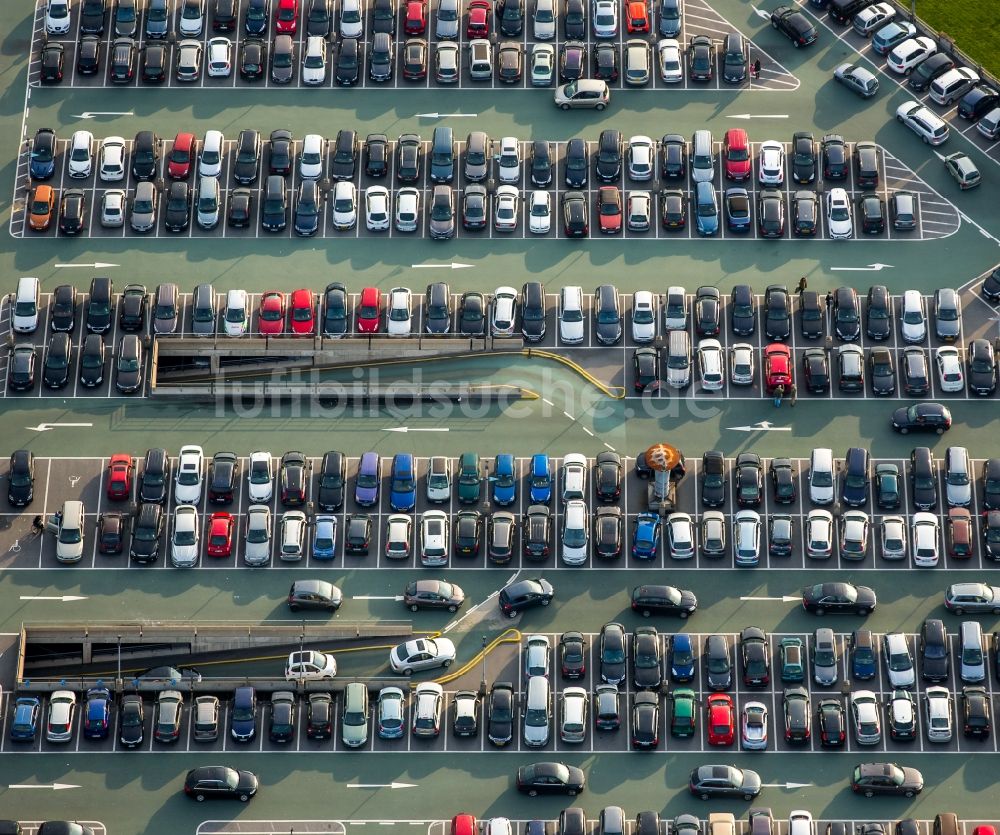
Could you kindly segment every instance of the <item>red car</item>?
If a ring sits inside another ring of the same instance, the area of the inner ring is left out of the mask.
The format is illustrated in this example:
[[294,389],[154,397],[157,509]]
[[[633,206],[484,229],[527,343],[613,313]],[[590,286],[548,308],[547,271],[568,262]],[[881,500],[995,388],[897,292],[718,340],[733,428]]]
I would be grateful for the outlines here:
[[406,7],[406,14],[404,28],[405,33],[409,35],[419,35],[425,33],[427,18],[427,5],[425,0],[408,0]]
[[314,333],[315,327],[315,306],[312,292],[307,289],[296,289],[291,295],[289,319],[291,332],[296,335],[310,335]]
[[638,33],[650,33],[650,23],[648,7],[646,3],[637,1],[627,3],[627,30],[629,34]]
[[173,179],[187,179],[190,175],[192,164],[197,156],[197,142],[194,134],[189,132],[183,132],[177,134],[174,140],[168,162],[167,175]]
[[283,332],[285,313],[285,298],[283,293],[276,291],[267,291],[261,297],[258,320],[258,330],[261,335],[279,335]]
[[299,13],[299,5],[298,0],[278,0],[276,15],[276,32],[280,34],[295,34],[297,29],[297,24]]
[[621,231],[623,214],[621,193],[617,186],[603,186],[598,189],[597,202],[597,210],[600,226],[600,232],[608,234],[616,234]]
[[215,557],[228,557],[231,553],[233,536],[235,528],[235,517],[227,512],[217,512],[212,514],[209,525],[209,531],[207,539],[207,555]]
[[729,179],[739,181],[747,180],[751,175],[752,169],[749,141],[747,133],[743,128],[734,128],[728,130],[725,135],[723,145],[723,152],[725,176]]
[[490,33],[490,25],[491,3],[487,0],[473,0],[469,3],[468,12],[467,38],[471,39],[484,38],[488,38]]
[[378,333],[381,311],[381,294],[377,288],[368,287],[363,289],[359,301],[357,311],[357,328],[360,333]]
[[787,395],[792,383],[792,360],[790,347],[781,343],[771,343],[764,349],[764,377],[768,394],[773,394],[775,389],[779,385],[783,385]]
[[733,701],[729,695],[720,693],[714,693],[707,696],[708,728],[708,741],[710,745],[727,746],[733,745],[735,732],[735,715]]
[[113,501],[130,499],[133,473],[134,468],[132,458],[129,454],[113,454],[107,467],[107,483],[106,494],[108,499]]

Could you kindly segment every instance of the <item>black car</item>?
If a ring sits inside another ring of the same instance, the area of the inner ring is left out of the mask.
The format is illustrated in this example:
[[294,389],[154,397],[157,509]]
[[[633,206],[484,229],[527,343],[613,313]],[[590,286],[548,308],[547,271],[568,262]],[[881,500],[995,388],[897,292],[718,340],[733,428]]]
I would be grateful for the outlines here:
[[586,17],[586,6],[583,0],[565,0],[563,12],[564,38],[568,40],[585,40],[587,36]]
[[634,693],[633,700],[631,731],[631,744],[633,748],[648,750],[657,747],[659,740],[659,694],[647,690]]
[[943,622],[937,618],[928,618],[923,622],[919,636],[918,649],[920,664],[920,673],[923,680],[933,682],[944,682],[948,679],[950,670],[950,656],[948,644],[948,635]]
[[769,469],[773,492],[774,501],[779,504],[787,504],[794,503],[797,498],[797,493],[794,472],[791,460],[787,458],[773,458],[770,464]]
[[519,767],[517,772],[516,783],[518,791],[533,796],[540,794],[562,794],[574,796],[584,790],[586,782],[584,773],[581,769],[556,762],[539,762]]
[[785,689],[783,694],[784,738],[789,744],[806,744],[810,741],[811,705],[809,691],[803,687],[791,687]]
[[147,309],[147,291],[145,285],[135,284],[129,284],[124,289],[122,293],[119,311],[119,324],[122,329],[128,331],[142,330],[146,327]]
[[928,511],[936,508],[938,502],[937,477],[932,451],[927,447],[918,447],[911,450],[909,473],[911,496],[914,507],[919,510]]
[[821,394],[826,392],[830,385],[830,374],[828,358],[826,350],[822,348],[810,348],[803,352],[803,371],[807,390],[812,393]]
[[783,341],[791,337],[791,308],[789,296],[786,288],[780,285],[771,285],[766,288],[764,305],[765,313],[764,329],[766,337],[775,341]]
[[280,175],[276,174],[267,176],[261,197],[261,225],[267,232],[281,232],[287,225],[287,195],[284,178]]
[[234,30],[237,24],[237,17],[236,12],[238,8],[238,4],[237,0],[214,0],[212,11],[212,29],[217,32],[228,32]]
[[995,391],[997,383],[997,367],[993,347],[989,340],[982,338],[978,338],[970,341],[966,355],[967,365],[967,380],[970,391],[980,396],[989,396]]
[[244,28],[247,35],[259,37],[267,33],[269,21],[269,8],[270,4],[269,0],[248,0],[248,4],[244,14]]
[[899,469],[896,464],[886,463],[880,463],[875,466],[875,494],[877,506],[881,509],[895,509],[899,507],[901,502],[900,492]]
[[625,681],[627,664],[626,635],[624,628],[621,624],[612,622],[605,625],[601,628],[599,658],[601,680],[607,683],[618,685]]
[[314,180],[304,180],[300,184],[293,211],[293,228],[296,234],[303,237],[311,237],[318,231],[320,219],[322,198],[319,184]]
[[986,84],[979,84],[963,96],[958,106],[958,113],[962,118],[973,121],[977,121],[984,115],[1000,104],[1000,92]]
[[873,340],[881,341],[886,339],[890,336],[892,328],[891,319],[891,301],[888,290],[884,285],[875,285],[870,287],[867,295],[866,316],[866,333]]
[[366,139],[364,147],[365,173],[370,177],[377,178],[385,176],[388,170],[389,143],[386,134],[369,134]]
[[355,176],[358,152],[358,141],[356,131],[348,129],[343,129],[338,131],[336,138],[333,144],[333,154],[330,167],[330,176],[336,180],[352,180]]
[[601,132],[598,142],[598,146],[595,161],[595,171],[599,180],[606,182],[616,181],[621,174],[623,157],[622,148],[623,139],[620,130],[608,129]]
[[586,671],[587,644],[582,632],[570,631],[561,635],[559,652],[560,660],[560,668],[562,677],[566,679],[575,680],[582,678]]
[[692,770],[689,780],[689,790],[691,794],[704,800],[712,798],[740,797],[748,801],[756,797],[761,791],[761,778],[755,771],[724,765],[705,765]]
[[30,504],[34,496],[35,458],[33,452],[25,449],[21,449],[13,452],[10,457],[8,476],[8,502],[14,507],[24,507]]
[[484,315],[485,307],[485,300],[482,294],[477,292],[465,292],[461,298],[459,307],[457,329],[459,333],[468,336],[484,336],[486,320]]
[[660,192],[660,210],[661,224],[664,229],[680,230],[686,228],[687,212],[687,197],[681,189],[667,189]]
[[457,513],[454,522],[453,546],[456,556],[477,556],[480,550],[483,528],[483,521],[482,516],[477,510],[462,510]]
[[340,451],[329,451],[324,454],[320,468],[317,501],[318,506],[325,511],[333,511],[339,509],[343,503],[346,478],[346,456]]
[[711,450],[703,454],[701,473],[701,501],[704,506],[714,508],[724,506],[727,492],[727,471],[725,457],[721,451]]
[[513,732],[514,716],[514,696],[513,685],[508,682],[495,682],[491,687],[486,708],[487,737],[492,744],[502,748],[511,742]]
[[499,30],[502,35],[511,37],[521,34],[523,25],[524,9],[521,0],[498,0],[495,12]]
[[919,63],[911,72],[906,84],[914,91],[921,92],[927,89],[934,80],[956,66],[954,60],[944,52],[937,52]]
[[[989,559],[995,561],[1000,560],[1000,511],[994,510],[989,510],[984,515],[984,522],[982,526],[983,534],[983,545],[984,555]],[[998,661],[998,670],[1000,670],[1000,661]]]
[[109,65],[109,80],[115,84],[129,84],[134,77],[137,54],[137,48],[135,42],[132,38],[116,38],[111,45]]
[[844,745],[846,740],[846,725],[844,709],[839,699],[832,698],[820,700],[817,709],[817,723],[820,733],[820,742],[822,747],[840,747]]
[[99,515],[97,531],[97,541],[99,553],[117,556],[123,552],[127,531],[127,516],[120,512],[104,512]]
[[594,513],[594,552],[597,557],[604,559],[615,559],[621,555],[622,545],[623,515],[621,510],[616,507],[598,507]]
[[632,588],[630,600],[631,609],[645,617],[655,614],[676,615],[685,619],[697,609],[697,599],[694,593],[688,590],[683,590],[667,585],[643,585]]
[[51,330],[58,332],[72,332],[75,326],[75,316],[77,300],[77,292],[75,287],[71,285],[59,285],[54,290],[51,302],[49,318]]
[[230,192],[229,205],[227,211],[227,224],[233,228],[247,228],[251,225],[252,213],[253,191],[248,188],[235,188]]
[[171,183],[167,194],[166,209],[164,213],[164,228],[171,232],[181,232],[187,229],[190,221],[190,207],[191,201],[189,184],[184,181],[176,181]]
[[965,736],[983,739],[988,738],[991,732],[991,698],[985,687],[978,686],[967,686],[962,689],[961,700],[961,717]]
[[705,668],[705,678],[708,688],[714,691],[728,690],[732,682],[732,663],[728,639],[726,635],[713,634],[706,637],[702,654]]
[[143,48],[142,79],[143,83],[156,84],[162,83],[167,77],[169,57],[168,46],[162,43],[150,42]]
[[372,520],[368,514],[357,513],[348,515],[345,521],[345,554],[367,555],[369,550],[372,530]]
[[391,35],[395,35],[396,23],[396,10],[394,0],[375,0],[372,9],[372,16],[373,22],[372,33],[387,33]]
[[64,73],[65,51],[63,44],[56,42],[49,42],[43,46],[40,57],[40,81],[44,84],[57,84],[61,82]]
[[605,451],[597,455],[596,462],[595,487],[598,499],[605,501],[613,501],[617,500],[621,492],[622,465],[620,455],[614,452]]
[[331,0],[308,0],[308,10],[306,14],[306,36],[328,37],[332,31],[333,20],[331,10],[332,5]]
[[856,586],[850,583],[832,582],[805,587],[802,591],[802,606],[809,613],[841,613],[867,615],[875,609],[877,601],[874,590],[866,586]]
[[771,26],[783,34],[792,42],[793,47],[797,48],[814,43],[818,39],[817,31],[805,16],[795,7],[781,6],[771,12]]
[[804,289],[799,292],[800,333],[803,337],[809,339],[821,339],[825,334],[825,305],[820,294],[815,291]]
[[143,743],[144,713],[142,697],[134,693],[124,694],[121,700],[119,714],[119,740],[124,747],[134,748]]
[[753,292],[749,285],[738,284],[732,289],[730,304],[731,328],[737,336],[749,336],[753,334],[756,328],[756,311],[754,305],[754,297]]
[[360,46],[358,38],[342,38],[336,50],[336,59],[334,77],[339,86],[353,86],[359,82],[361,70]]
[[[486,228],[488,218],[488,210],[489,200],[486,188],[479,184],[471,184],[465,187],[463,196],[462,213],[463,228],[472,231],[479,231]],[[482,335],[483,325],[479,324],[476,335]]]
[[57,147],[57,139],[54,131],[47,128],[42,128],[37,130],[33,138],[30,153],[30,163],[29,170],[31,179],[37,181],[50,179],[55,172],[55,158]]
[[242,41],[240,45],[239,74],[241,78],[248,81],[254,81],[263,77],[266,69],[267,61],[266,46],[264,42],[258,38],[249,38]]
[[924,785],[922,775],[915,769],[899,766],[893,763],[865,763],[857,766],[852,773],[851,788],[854,792],[869,797],[876,795],[891,795],[911,797],[921,792]]
[[818,201],[815,192],[804,190],[794,192],[792,200],[792,232],[797,237],[811,237],[815,235],[817,227],[818,209]]
[[903,376],[904,389],[908,395],[920,395],[927,394],[930,390],[930,378],[926,354],[921,348],[914,346],[909,346],[903,349],[900,369]]
[[234,158],[233,178],[241,185],[248,185],[254,183],[259,175],[261,152],[261,140],[258,130],[245,129],[240,131],[236,144],[236,151]]
[[211,461],[208,480],[208,501],[215,504],[227,505],[232,503],[239,474],[239,460],[233,452],[217,452]]
[[690,38],[687,50],[688,66],[688,79],[695,81],[712,81],[716,60],[715,47],[711,37],[704,35],[695,35]]
[[541,140],[534,140],[532,144],[530,163],[531,180],[534,186],[542,187],[549,185],[552,181],[552,174],[553,164],[550,146],[548,142]]
[[66,189],[63,193],[60,207],[59,228],[60,232],[67,235],[77,235],[83,230],[87,208],[85,191],[81,189]]
[[843,137],[838,134],[828,134],[823,137],[821,144],[821,152],[824,178],[832,180],[844,180],[848,174],[848,168],[847,147]]
[[614,286],[610,284],[601,284],[596,289],[592,303],[594,314],[594,328],[597,341],[603,345],[614,345],[622,338],[622,318],[618,293]]
[[209,766],[192,769],[187,773],[184,786],[185,794],[199,802],[208,799],[237,799],[245,803],[258,792],[258,779],[251,771],[237,770],[222,766]]
[[[538,342],[544,338],[546,329],[545,291],[540,281],[529,281],[524,284],[521,293],[522,304],[521,327],[522,336],[529,342]],[[447,284],[439,282],[429,286],[425,306],[425,327],[428,333],[447,333],[451,321],[450,298],[451,294]]]
[[105,27],[105,17],[107,10],[107,0],[84,0],[81,7],[80,28],[81,33],[101,35]]
[[64,332],[60,332],[52,335],[46,348],[43,365],[43,382],[47,387],[56,389],[64,387],[69,382],[71,350],[72,346],[69,334]]
[[760,190],[758,194],[758,227],[761,237],[773,239],[783,237],[785,221],[784,214],[784,202],[781,191],[777,189],[767,188]]
[[742,681],[745,686],[754,688],[767,686],[770,681],[770,672],[769,649],[767,637],[763,630],[752,626],[744,628],[740,634],[740,651],[742,671]]
[[141,342],[137,334],[127,334],[120,339],[116,362],[116,388],[123,393],[133,393],[141,388],[143,372]]
[[522,522],[522,544],[524,555],[529,558],[540,559],[547,558],[549,551],[551,513],[548,508],[543,505],[531,505],[523,515]]
[[716,336],[720,333],[721,306],[720,293],[717,288],[709,286],[702,286],[697,289],[694,310],[694,322],[697,334],[701,336]]
[[869,363],[870,375],[873,393],[878,396],[890,396],[894,394],[896,389],[896,378],[891,349],[879,346],[869,350]]
[[686,141],[683,136],[675,134],[669,134],[662,137],[660,145],[660,156],[661,178],[666,179],[680,179],[687,176],[687,150]]
[[996,266],[984,279],[981,289],[982,294],[990,301],[995,301],[1000,300],[1000,266]]
[[290,451],[282,455],[278,480],[281,493],[280,497],[282,504],[288,507],[297,507],[305,504],[306,496],[306,486],[308,481],[306,457],[300,452]]
[[645,347],[633,350],[633,357],[634,387],[636,391],[650,393],[659,389],[659,354],[655,348]]
[[982,502],[984,510],[1000,510],[1000,458],[989,458],[983,463],[981,479],[982,483]]
[[833,328],[836,335],[840,340],[849,342],[859,340],[861,333],[861,321],[860,306],[857,294],[853,288],[844,286],[836,289],[833,293]]
[[292,153],[293,137],[290,131],[283,129],[278,129],[271,132],[268,147],[268,164],[269,174],[285,176],[290,173],[292,165]]
[[791,169],[794,182],[803,184],[813,182],[815,178],[817,157],[814,136],[808,132],[797,132],[793,134],[792,147],[792,164]]
[[99,72],[100,68],[101,40],[93,35],[83,35],[77,45],[76,62],[77,72],[82,75],[93,75]]
[[272,42],[270,61],[270,79],[273,84],[288,84],[293,80],[295,71],[294,42],[291,35],[280,34],[275,36]]
[[415,182],[420,179],[422,163],[421,138],[417,135],[408,133],[400,135],[397,145],[397,154],[396,173],[398,181],[405,183]]
[[763,469],[759,455],[751,452],[740,453],[736,460],[736,501],[742,507],[760,507],[763,495]]
[[662,663],[659,633],[655,627],[647,626],[636,627],[633,637],[632,667],[633,671],[633,686],[640,690],[658,690],[662,682]]
[[593,78],[612,82],[617,80],[619,76],[619,63],[618,50],[615,44],[607,43],[596,43],[593,48]]
[[145,181],[153,181],[159,174],[160,148],[161,140],[151,131],[145,130],[137,133],[134,140],[132,152],[132,173],[136,180]]
[[131,559],[139,563],[148,563],[155,562],[159,555],[160,539],[164,526],[164,514],[161,506],[153,503],[141,503],[139,507],[132,530],[129,553]]
[[146,453],[143,470],[139,482],[139,497],[142,502],[150,502],[162,504],[166,500],[170,473],[170,461],[166,450],[162,448],[151,448]]
[[951,427],[952,419],[950,411],[942,404],[930,402],[925,402],[912,405],[908,407],[902,407],[894,411],[891,420],[893,429],[903,434],[918,431],[929,432],[933,431],[940,435]]
[[583,188],[587,186],[588,172],[587,154],[585,141],[579,138],[572,138],[567,144],[564,162],[565,180],[566,185],[572,188]]
[[538,606],[548,606],[554,596],[554,588],[545,578],[517,580],[501,589],[498,598],[499,607],[504,614],[512,618],[524,610]]
[[858,199],[858,213],[861,223],[862,232],[866,234],[881,234],[885,229],[885,203],[877,194],[867,194]]
[[24,344],[16,345],[11,353],[8,363],[8,387],[14,391],[27,391],[34,388],[35,378],[36,357],[33,346]]
[[855,182],[859,188],[874,188],[878,186],[879,178],[878,149],[874,142],[867,141],[855,142],[854,150]]

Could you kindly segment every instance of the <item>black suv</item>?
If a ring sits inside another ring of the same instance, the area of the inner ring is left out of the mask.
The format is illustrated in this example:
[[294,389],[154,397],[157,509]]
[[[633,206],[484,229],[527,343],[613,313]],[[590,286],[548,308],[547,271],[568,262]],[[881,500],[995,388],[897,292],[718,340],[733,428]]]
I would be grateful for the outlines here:
[[[543,286],[539,281],[529,281],[524,284],[522,290],[522,335],[528,342],[538,342],[544,338],[546,330],[546,317],[545,294]],[[428,318],[428,331],[430,326]]]
[[450,332],[452,311],[451,306],[451,293],[449,285],[444,282],[435,282],[428,285],[425,298],[425,331],[430,334],[444,334]]
[[35,458],[32,451],[21,449],[11,453],[8,477],[8,502],[14,507],[24,507],[31,503],[33,498],[35,467]]
[[846,178],[848,173],[847,148],[843,136],[836,134],[828,134],[822,138],[822,154],[823,174],[824,178],[834,180],[842,180]]
[[937,478],[932,454],[930,449],[926,447],[917,447],[911,451],[909,472],[912,502],[915,508],[922,511],[929,511],[935,509],[938,503],[937,492]]
[[870,287],[867,295],[866,316],[866,333],[870,339],[881,341],[889,338],[892,329],[891,318],[891,303],[888,289],[882,285],[875,285]]
[[346,478],[346,456],[340,451],[327,451],[323,457],[319,477],[317,504],[323,511],[333,511],[339,509],[343,503]]
[[330,169],[331,177],[336,180],[349,180],[354,179],[357,159],[358,145],[357,133],[353,130],[347,129],[340,129],[337,134]]
[[531,180],[533,185],[541,187],[549,185],[552,181],[552,161],[549,143],[542,140],[536,140],[532,142],[531,159]]
[[711,450],[703,454],[701,473],[701,500],[703,505],[707,507],[722,507],[725,503],[727,478],[725,458],[722,452]]
[[152,131],[144,130],[136,134],[132,151],[132,174],[139,181],[149,181],[155,179],[158,174],[158,165],[160,157],[160,140]]
[[159,552],[159,541],[164,525],[164,516],[162,507],[158,504],[152,503],[141,503],[132,532],[130,550],[131,559],[140,563],[148,563],[153,562],[157,559]]
[[851,342],[859,339],[861,334],[861,320],[859,300],[854,289],[849,287],[843,286],[833,292],[833,314],[834,330],[839,340]]
[[214,455],[211,464],[209,478],[208,501],[214,504],[231,504],[234,498],[234,492],[239,473],[239,460],[233,452],[219,452]]
[[237,140],[233,174],[234,180],[243,185],[248,185],[254,183],[259,175],[261,152],[261,139],[258,130],[245,129],[240,132]]
[[542,559],[546,558],[549,553],[551,511],[543,505],[531,505],[524,516],[522,523],[522,538],[524,555],[529,558]]
[[144,503],[148,502],[161,504],[166,500],[169,481],[170,467],[169,458],[166,450],[162,448],[152,448],[147,451],[142,472],[139,481],[139,500]]
[[950,665],[950,658],[947,632],[943,623],[940,619],[933,618],[924,620],[921,630],[919,640],[920,671],[922,679],[933,682],[942,682],[948,680]]
[[622,135],[620,131],[612,129],[608,129],[601,132],[598,143],[598,148],[595,165],[597,178],[605,182],[611,182],[617,180],[621,173],[622,165]]
[[854,157],[856,181],[859,188],[877,188],[879,181],[878,158],[878,150],[875,142],[865,141],[855,142],[854,151]]

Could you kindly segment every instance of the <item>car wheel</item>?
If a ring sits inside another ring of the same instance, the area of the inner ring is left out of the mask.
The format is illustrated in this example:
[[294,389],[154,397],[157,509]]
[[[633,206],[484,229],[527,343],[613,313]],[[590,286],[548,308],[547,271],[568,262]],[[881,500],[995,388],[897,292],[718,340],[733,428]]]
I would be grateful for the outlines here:
[[541,601],[541,606],[548,606],[551,602],[551,598],[546,598]]
[[993,614],[996,615],[1000,615],[1000,608],[994,608],[993,610]]
[[602,111],[605,109],[605,105],[602,103],[603,104],[598,104],[595,109],[598,111]]
[[902,124],[903,122],[904,121],[902,116],[898,114],[896,118],[898,122]]
[[710,795],[708,793],[702,792],[700,796],[700,798],[704,801],[706,801],[710,799]]
[[649,618],[651,616],[651,612],[648,610],[643,610],[641,615],[645,618]]
[[247,802],[250,798],[249,794],[244,793],[239,795],[239,798],[240,802]]
[[929,141],[927,137],[925,136],[923,136],[921,137],[924,144],[929,144]]
[[527,792],[530,797],[534,797],[538,795],[538,791],[535,789],[531,789]]
[[821,608],[815,608],[817,609],[813,610],[817,616],[822,616],[826,613],[825,609]]
[[754,795],[750,794],[745,794],[744,796],[744,800],[749,801],[753,800],[754,799]]
[[874,796],[874,794],[871,790],[867,790],[863,793],[865,797],[870,798]]
[[793,39],[792,44],[793,48],[798,49],[800,46],[799,42]]
[[411,604],[409,608],[413,612],[417,612],[419,609],[418,605],[414,604]]
[[904,793],[904,796],[908,798],[912,798],[914,796],[914,792],[911,790],[909,790]]
[[442,664],[443,667],[446,668],[450,667],[452,663],[452,659],[447,659],[449,660],[445,660]]
[[909,433],[909,429],[906,427],[901,427],[899,430],[900,434],[901,434],[905,435]]
[[944,427],[938,427],[935,431],[938,436],[942,435],[944,431]]
[[517,611],[512,611],[507,614],[508,618],[513,619],[517,617],[518,613]]
[[451,605],[447,607],[448,612],[453,613],[457,612],[457,607],[453,605]]
[[772,19],[771,24],[773,29],[774,28],[776,30],[778,29],[778,25],[776,21]]
[[202,794],[199,794],[195,795],[195,800],[198,802],[202,802],[205,800],[205,796]]
[[866,616],[870,613],[870,609],[862,607],[857,610],[857,614],[862,616]]
[[961,617],[964,613],[964,609],[960,607],[957,607],[951,610],[957,615]]
[[300,607],[296,604],[289,604],[289,610],[293,612],[298,612]]
[[690,613],[686,611],[682,611],[678,614],[680,618],[684,619],[688,618]]
[[411,676],[413,672],[414,671],[410,668],[404,668],[401,673],[405,676]]
[[564,111],[566,111],[570,110],[570,105],[565,103],[560,105],[560,109]]
[[575,789],[572,789],[568,791],[568,795],[571,796],[576,796],[577,792]]

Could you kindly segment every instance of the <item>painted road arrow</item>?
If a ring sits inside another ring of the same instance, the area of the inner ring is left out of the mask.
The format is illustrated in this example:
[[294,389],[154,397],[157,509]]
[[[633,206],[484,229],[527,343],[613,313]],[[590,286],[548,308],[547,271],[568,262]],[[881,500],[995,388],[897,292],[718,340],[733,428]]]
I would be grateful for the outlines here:
[[57,268],[90,268],[97,269],[118,267],[121,265],[117,264],[104,262],[95,262],[91,263],[58,263],[54,265]]
[[742,601],[771,601],[790,602],[802,600],[800,595],[785,595],[780,597],[772,596],[742,596],[738,599]]
[[392,789],[417,787],[417,784],[404,783],[400,782],[392,782],[388,784],[346,784],[346,788],[365,788],[369,789],[388,788]]
[[472,113],[446,113],[448,114],[434,112],[432,113],[427,113],[415,114],[417,118],[437,119],[438,118],[456,118],[465,117],[476,118],[480,114]]
[[451,430],[447,427],[435,427],[421,428],[399,427],[393,428],[384,428],[385,431],[401,433],[418,432],[447,432]]
[[766,420],[751,425],[730,427],[725,428],[734,431],[749,432],[762,431],[791,431],[791,427],[777,426]]
[[66,595],[62,596],[29,596],[20,596],[20,600],[56,601],[69,602],[84,600],[89,599],[85,596]]
[[48,789],[56,791],[75,788],[79,788],[82,786],[71,784],[66,784],[55,782],[51,784],[9,784],[7,789]]
[[433,268],[441,268],[454,270],[467,268],[471,268],[474,265],[457,262],[452,262],[450,263],[414,264],[410,267],[414,269]]
[[809,787],[813,784],[803,783],[788,782],[786,783],[781,783],[761,784],[762,787],[780,788],[789,789],[795,789]]
[[740,119],[740,120],[761,119],[785,119],[789,118],[788,114],[752,114],[747,113],[743,114],[727,114],[727,118]]
[[752,7],[754,12],[761,18],[768,21],[772,18],[770,12],[760,9],[756,7]]
[[878,263],[876,263],[861,267],[831,267],[831,271],[881,271],[885,269],[895,268],[893,265]]
[[80,423],[59,422],[55,423],[41,423],[36,426],[30,426],[25,428],[32,431],[41,432],[48,431],[54,428],[61,427],[74,427],[78,428],[85,427],[92,427],[93,423]]
[[98,116],[134,116],[134,111],[120,112],[94,112],[86,111],[81,114],[73,114],[70,118],[85,119],[92,119]]

